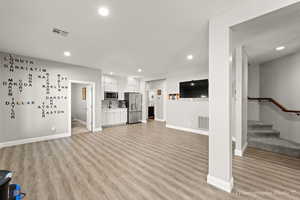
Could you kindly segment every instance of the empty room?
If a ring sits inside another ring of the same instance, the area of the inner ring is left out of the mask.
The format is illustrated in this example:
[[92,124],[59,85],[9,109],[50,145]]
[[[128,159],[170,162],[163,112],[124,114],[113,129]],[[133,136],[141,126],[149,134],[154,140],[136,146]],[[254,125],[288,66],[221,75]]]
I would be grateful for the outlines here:
[[0,0],[0,200],[175,200],[286,199],[300,199],[300,105],[299,101],[300,71],[300,0],[189,0],[126,0],[90,0],[82,1],[60,0]]

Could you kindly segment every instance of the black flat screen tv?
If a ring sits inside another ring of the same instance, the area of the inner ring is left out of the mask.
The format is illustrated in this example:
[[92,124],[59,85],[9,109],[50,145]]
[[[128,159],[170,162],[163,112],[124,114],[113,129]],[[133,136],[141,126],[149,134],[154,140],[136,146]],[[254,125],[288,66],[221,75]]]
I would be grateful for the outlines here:
[[180,98],[207,98],[209,95],[208,89],[209,85],[208,79],[204,79],[204,80],[189,81],[185,82],[180,82]]

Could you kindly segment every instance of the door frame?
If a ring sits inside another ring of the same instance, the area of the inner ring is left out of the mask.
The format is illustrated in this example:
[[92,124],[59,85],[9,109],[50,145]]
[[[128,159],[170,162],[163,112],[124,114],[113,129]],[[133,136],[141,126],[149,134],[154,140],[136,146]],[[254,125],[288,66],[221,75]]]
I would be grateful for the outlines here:
[[72,87],[72,83],[78,84],[82,84],[89,85],[91,86],[92,96],[91,100],[92,106],[91,112],[92,116],[92,124],[91,128],[92,128],[91,132],[94,132],[95,130],[95,95],[96,97],[95,88],[95,82],[80,81],[76,80],[69,80],[69,84],[68,97],[69,95],[68,102],[68,135],[71,136],[72,134]]

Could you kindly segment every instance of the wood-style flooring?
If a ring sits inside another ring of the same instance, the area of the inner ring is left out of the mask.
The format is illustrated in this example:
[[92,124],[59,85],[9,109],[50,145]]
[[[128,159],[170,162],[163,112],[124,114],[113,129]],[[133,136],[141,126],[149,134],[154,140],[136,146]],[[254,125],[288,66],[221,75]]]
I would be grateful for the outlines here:
[[206,179],[208,168],[208,137],[166,128],[164,123],[156,122],[149,123],[109,128],[100,133],[94,134],[89,133],[76,135],[68,138],[29,144],[6,148],[0,150],[0,168],[15,171],[13,182],[22,185],[23,191],[27,193],[26,200],[168,200],[251,199],[274,200],[300,199],[300,160],[280,155],[248,148],[245,157],[233,157],[234,191],[230,194],[219,190],[207,184]]
[[83,133],[86,133],[91,132],[87,129],[86,124],[84,124],[81,122],[75,119],[73,120],[72,121],[71,127],[72,129],[71,131],[72,135]]

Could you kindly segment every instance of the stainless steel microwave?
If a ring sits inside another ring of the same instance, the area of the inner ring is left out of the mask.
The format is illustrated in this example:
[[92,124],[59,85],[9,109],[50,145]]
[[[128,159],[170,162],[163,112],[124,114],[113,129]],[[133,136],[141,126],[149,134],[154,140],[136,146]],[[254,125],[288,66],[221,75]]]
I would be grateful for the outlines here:
[[104,92],[104,99],[114,100],[118,100],[118,92]]

